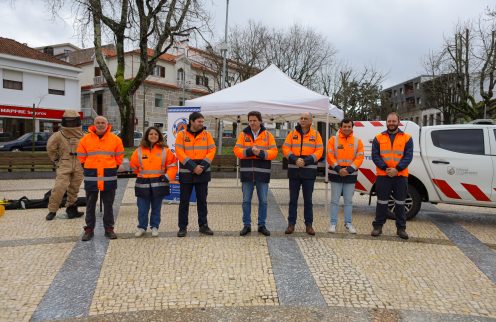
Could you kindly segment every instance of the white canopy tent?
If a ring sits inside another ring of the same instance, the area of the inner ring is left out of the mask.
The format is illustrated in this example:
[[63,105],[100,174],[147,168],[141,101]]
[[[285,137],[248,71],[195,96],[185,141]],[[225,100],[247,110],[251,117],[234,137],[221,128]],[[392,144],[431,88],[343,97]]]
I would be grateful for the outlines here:
[[274,65],[270,65],[268,68],[256,75],[238,84],[212,94],[186,101],[186,106],[201,106],[201,112],[206,116],[220,117],[224,120],[236,121],[238,115],[242,116],[253,110],[260,111],[264,116],[272,121],[295,121],[299,119],[299,115],[304,112],[310,112],[320,120],[325,121],[329,115],[329,122],[339,122],[343,117],[343,112],[335,106],[329,103],[328,97],[312,91],[294,81]]
[[[265,120],[269,119],[276,122],[291,121],[297,121],[302,112],[311,112],[315,120],[326,121],[326,138],[324,145],[328,142],[329,128],[329,123],[336,123],[343,119],[343,111],[330,103],[328,97],[310,90],[294,81],[274,65],[270,65],[268,68],[256,75],[240,83],[209,95],[186,101],[185,106],[201,107],[201,113],[207,117],[215,117],[235,122],[239,120],[238,116],[246,116],[249,111],[257,111],[261,112]],[[327,188],[326,190],[326,209],[327,205]],[[327,182],[327,166],[326,168],[326,184]]]

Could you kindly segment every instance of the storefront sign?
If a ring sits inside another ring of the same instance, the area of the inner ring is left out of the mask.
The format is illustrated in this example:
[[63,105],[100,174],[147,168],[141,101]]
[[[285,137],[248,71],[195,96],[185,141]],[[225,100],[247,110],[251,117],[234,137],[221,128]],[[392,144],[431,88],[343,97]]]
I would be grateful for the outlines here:
[[[0,105],[0,117],[7,117],[32,118],[33,116],[33,107],[22,107],[14,106]],[[62,119],[63,114],[65,110],[59,110],[39,108],[35,108],[35,118],[40,119]],[[78,113],[83,117],[83,112]]]

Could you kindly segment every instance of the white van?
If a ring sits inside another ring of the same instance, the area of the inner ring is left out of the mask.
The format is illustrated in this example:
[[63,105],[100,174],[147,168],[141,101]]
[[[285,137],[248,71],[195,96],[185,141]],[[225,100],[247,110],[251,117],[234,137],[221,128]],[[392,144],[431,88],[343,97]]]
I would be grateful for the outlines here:
[[[407,219],[413,218],[420,210],[422,202],[443,203],[491,207],[496,207],[496,125],[483,125],[471,124],[428,126],[420,128],[416,123],[403,120],[400,124],[400,129],[411,135],[414,145],[414,155],[413,160],[409,167],[409,191],[406,203],[406,213]],[[371,148],[373,139],[379,133],[387,130],[386,121],[354,121],[354,135],[362,139],[365,151],[365,159],[359,171],[358,180],[354,189],[363,194],[375,195],[376,168],[371,157]],[[390,213],[390,218],[394,218],[394,202],[392,198],[389,205]]]

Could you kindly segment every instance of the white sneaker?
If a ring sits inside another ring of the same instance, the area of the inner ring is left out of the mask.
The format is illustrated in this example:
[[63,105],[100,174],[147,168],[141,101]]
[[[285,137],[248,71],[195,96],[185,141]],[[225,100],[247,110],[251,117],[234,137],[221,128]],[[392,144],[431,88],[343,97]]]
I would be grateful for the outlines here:
[[145,230],[141,228],[138,228],[136,232],[135,233],[135,237],[141,237],[145,232]]
[[347,229],[349,233],[354,234],[358,233],[357,232],[353,225],[351,223],[347,223],[346,225],[345,223],[345,228]]
[[336,233],[336,225],[331,224],[329,229],[328,232],[332,233]]
[[159,235],[158,228],[153,227],[151,230],[152,234],[152,237],[158,237]]

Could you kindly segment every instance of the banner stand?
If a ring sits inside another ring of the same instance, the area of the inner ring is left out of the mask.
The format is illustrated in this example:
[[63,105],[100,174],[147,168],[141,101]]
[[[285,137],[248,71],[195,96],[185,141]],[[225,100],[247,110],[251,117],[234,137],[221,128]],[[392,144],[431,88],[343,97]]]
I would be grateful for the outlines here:
[[[181,131],[186,129],[189,122],[189,115],[193,112],[200,112],[200,107],[173,106],[169,106],[167,110],[167,144],[171,151],[175,154],[175,142],[177,134]],[[180,192],[179,175],[179,171],[174,181],[171,181],[170,186],[170,195],[164,198],[164,202],[168,204],[178,204],[180,200]],[[196,193],[194,188],[190,200],[190,204],[196,204]]]

